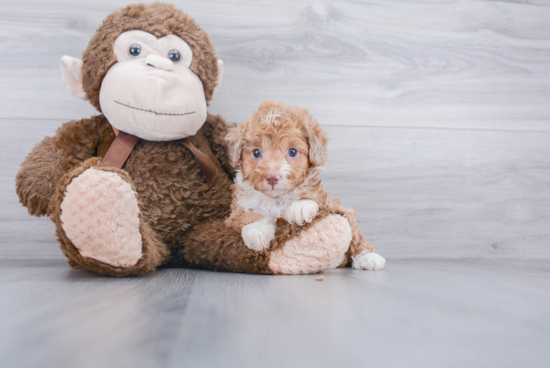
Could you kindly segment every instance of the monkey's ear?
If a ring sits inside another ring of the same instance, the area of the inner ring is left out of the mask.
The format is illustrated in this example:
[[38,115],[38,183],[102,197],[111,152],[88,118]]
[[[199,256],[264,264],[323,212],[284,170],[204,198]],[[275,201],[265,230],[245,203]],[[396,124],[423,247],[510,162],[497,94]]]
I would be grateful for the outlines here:
[[82,60],[65,55],[61,59],[61,64],[62,77],[67,87],[72,94],[79,98],[84,99],[87,97],[83,89],[82,82],[82,70],[83,64]]
[[223,75],[223,61],[219,59],[217,60],[218,66],[218,75],[215,87],[214,88],[214,93],[215,93],[219,90],[221,83]]

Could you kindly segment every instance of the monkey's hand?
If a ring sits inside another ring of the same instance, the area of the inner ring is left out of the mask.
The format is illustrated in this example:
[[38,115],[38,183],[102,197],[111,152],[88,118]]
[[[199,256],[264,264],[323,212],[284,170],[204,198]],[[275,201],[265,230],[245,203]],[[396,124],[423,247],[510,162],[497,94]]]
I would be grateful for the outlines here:
[[94,156],[100,140],[100,125],[103,132],[111,127],[98,116],[93,118],[67,122],[58,129],[54,137],[47,137],[34,148],[24,161],[21,168],[16,177],[16,190],[22,204],[27,207],[30,214],[36,216],[49,215],[49,203],[61,178],[72,169],[87,159]]

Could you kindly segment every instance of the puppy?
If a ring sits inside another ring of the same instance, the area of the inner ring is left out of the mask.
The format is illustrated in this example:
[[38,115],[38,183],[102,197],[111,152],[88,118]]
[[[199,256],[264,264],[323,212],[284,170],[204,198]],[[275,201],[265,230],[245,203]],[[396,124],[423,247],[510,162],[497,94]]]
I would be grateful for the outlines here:
[[292,224],[302,225],[312,222],[319,212],[340,214],[348,220],[352,231],[352,240],[345,257],[337,266],[351,266],[356,269],[377,270],[384,268],[385,259],[376,253],[360,231],[354,210],[342,208],[340,200],[330,200],[321,183],[320,173],[327,158],[326,148],[328,139],[326,133],[305,109],[265,100],[252,117],[230,131],[226,138],[228,142],[232,164],[238,170],[233,189],[233,200],[230,217],[225,221],[225,225],[240,232],[247,247],[258,251],[268,247],[275,236],[277,219],[283,219]]

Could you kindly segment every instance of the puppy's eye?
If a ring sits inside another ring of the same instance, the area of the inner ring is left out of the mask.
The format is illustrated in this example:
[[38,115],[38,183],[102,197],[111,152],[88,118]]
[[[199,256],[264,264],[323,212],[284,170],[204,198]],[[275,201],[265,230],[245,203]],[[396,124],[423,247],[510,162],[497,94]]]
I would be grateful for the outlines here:
[[288,152],[288,155],[291,157],[296,157],[298,153],[298,151],[294,148],[290,148]]
[[174,49],[172,50],[170,50],[168,54],[168,58],[173,62],[175,63],[179,61],[181,57],[179,51]]
[[262,153],[260,149],[255,149],[253,152],[253,157],[257,159],[261,157],[262,155]]
[[142,50],[140,45],[138,44],[134,44],[130,46],[129,51],[128,51],[130,56],[136,58],[140,55]]

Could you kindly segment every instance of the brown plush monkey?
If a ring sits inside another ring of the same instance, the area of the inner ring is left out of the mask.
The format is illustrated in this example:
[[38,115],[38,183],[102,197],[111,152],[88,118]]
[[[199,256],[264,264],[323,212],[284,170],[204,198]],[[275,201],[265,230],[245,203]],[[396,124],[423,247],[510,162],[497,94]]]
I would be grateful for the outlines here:
[[[90,118],[64,123],[53,137],[46,137],[26,158],[17,177],[17,193],[30,214],[37,216],[49,215],[56,225],[58,239],[71,267],[114,276],[139,275],[166,264],[192,264],[229,271],[265,273],[299,273],[316,272],[331,266],[345,254],[346,244],[338,240],[338,233],[349,232],[349,224],[339,222],[327,215],[302,228],[282,225],[272,247],[259,252],[246,248],[238,232],[227,230],[220,221],[228,216],[231,202],[231,185],[235,173],[229,161],[225,138],[229,128],[221,117],[207,114],[207,105],[220,84],[223,64],[217,60],[208,35],[187,15],[169,4],[155,3],[148,5],[130,5],[109,15],[92,38],[81,60],[65,56],[61,61],[64,80],[72,93],[87,100],[102,113]],[[332,230],[328,240],[331,246],[322,257],[321,266],[308,267],[310,258],[319,259],[318,242],[326,239],[325,229]]]

